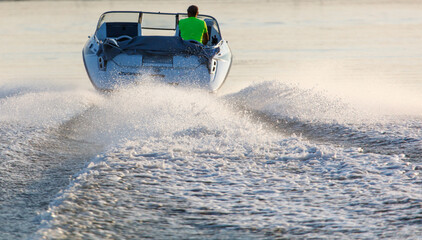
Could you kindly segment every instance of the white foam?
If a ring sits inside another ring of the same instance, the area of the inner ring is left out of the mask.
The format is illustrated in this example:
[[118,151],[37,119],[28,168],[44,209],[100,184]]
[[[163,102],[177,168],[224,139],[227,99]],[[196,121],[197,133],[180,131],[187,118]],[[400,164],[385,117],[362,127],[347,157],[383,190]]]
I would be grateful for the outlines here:
[[26,126],[38,126],[40,127],[57,126],[88,109],[90,107],[101,101],[101,97],[97,94],[91,91],[84,90],[62,89],[57,90],[51,89],[41,89],[39,90],[30,88],[24,91],[15,91],[11,90],[7,93],[8,97],[0,99],[0,121],[10,123],[15,123]]
[[[125,238],[135,234],[139,237],[155,236],[159,238],[169,235],[176,237],[197,236],[208,231],[194,226],[216,225],[224,236],[242,237],[242,229],[259,229],[277,237],[277,231],[286,231],[294,237],[297,229],[305,230],[304,224],[319,224],[336,237],[344,237],[354,231],[357,238],[370,238],[378,235],[381,229],[371,230],[387,219],[395,221],[390,215],[361,217],[361,211],[372,211],[367,201],[375,202],[374,210],[383,210],[387,199],[408,199],[412,205],[422,194],[417,184],[419,177],[413,165],[404,161],[402,156],[389,156],[365,153],[359,148],[336,148],[329,145],[313,144],[297,137],[288,137],[272,132],[232,111],[224,101],[198,91],[162,86],[143,86],[122,91],[112,96],[94,112],[92,120],[99,123],[93,138],[107,139],[108,149],[90,163],[84,171],[78,174],[72,184],[59,195],[48,211],[42,214],[43,226],[37,233],[39,237],[56,236],[65,238],[73,235],[73,230],[82,228],[81,237],[102,236]],[[389,231],[408,234],[416,228],[395,228],[391,225]],[[116,221],[121,221],[128,231],[121,232],[116,229]],[[261,237],[266,234],[249,232],[247,236]],[[224,232],[226,226],[235,231]],[[213,236],[221,236],[216,231]]]

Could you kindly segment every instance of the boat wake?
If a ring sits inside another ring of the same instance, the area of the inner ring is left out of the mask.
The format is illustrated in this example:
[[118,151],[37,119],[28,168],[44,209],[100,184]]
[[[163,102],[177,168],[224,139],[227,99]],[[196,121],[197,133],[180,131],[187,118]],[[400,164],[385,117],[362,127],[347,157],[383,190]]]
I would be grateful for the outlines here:
[[86,111],[99,100],[98,95],[89,91],[54,89],[48,88],[14,87],[10,86],[1,88],[0,95],[0,156],[0,221],[4,224],[0,226],[0,239],[23,239],[37,230],[39,224],[38,213],[44,211],[59,191],[67,186],[72,175],[84,167],[85,163],[99,151],[99,147],[94,143],[85,140],[83,135],[71,134],[64,123]]
[[[16,94],[0,99],[2,128],[5,132],[0,142],[2,151],[9,151],[2,155],[2,176],[3,206],[10,206],[9,212],[1,212],[0,218],[10,217],[15,211],[19,212],[27,227],[13,232],[5,230],[10,237],[22,237],[36,231],[32,238],[148,238],[248,238],[341,237],[370,238],[399,236],[410,237],[419,233],[420,213],[413,211],[421,205],[420,176],[420,163],[415,156],[412,163],[404,154],[390,150],[385,153],[367,150],[354,140],[346,140],[348,134],[364,135],[363,142],[368,142],[367,138],[406,136],[406,131],[387,132],[390,122],[364,121],[369,116],[357,115],[345,104],[278,83],[265,83],[249,87],[237,93],[221,97],[196,89],[189,89],[152,83],[118,91],[107,97],[88,91],[56,91]],[[412,132],[410,126],[419,126],[416,119],[399,126]],[[410,137],[420,141],[420,132]],[[20,183],[20,194],[12,194]],[[25,199],[32,199],[34,205],[27,205]],[[10,168],[11,164],[22,164],[17,168]],[[335,141],[343,134],[344,142]],[[30,177],[27,171],[35,166]],[[13,205],[17,198],[22,204]],[[34,111],[27,104],[37,107]]]
[[[358,129],[364,122],[340,102],[332,102],[277,83],[265,83],[222,98],[196,91],[168,86],[152,86],[128,89],[110,97],[105,104],[97,107],[88,118],[95,123],[92,138],[108,146],[81,171],[67,188],[63,190],[51,204],[49,210],[41,214],[42,226],[36,236],[55,236],[68,237],[80,232],[82,238],[90,235],[121,238],[148,237],[236,238],[318,236],[354,236],[358,238],[389,236],[411,236],[416,231],[420,215],[412,210],[421,205],[418,173],[420,166],[408,162],[403,154],[378,154],[362,151],[357,142],[344,141],[344,144],[331,144],[340,132],[353,131],[370,137],[370,131]],[[306,132],[307,128],[315,132],[323,131],[309,140],[296,136],[291,136],[291,132]],[[328,136],[325,143],[318,141],[317,136]],[[281,121],[297,121],[295,127]],[[338,132],[328,129],[344,125]],[[255,113],[244,115],[244,108]],[[391,223],[384,228],[382,223]]]
[[404,155],[411,161],[421,161],[422,143],[422,118],[418,116],[398,115],[381,115],[358,109],[350,104],[346,104],[339,98],[329,98],[322,93],[314,90],[304,90],[297,87],[275,82],[267,82],[259,85],[247,88],[239,92],[226,97],[231,102],[238,108],[251,115],[259,121],[264,122],[276,130],[288,135],[294,134],[316,142],[332,144],[342,147],[357,147],[362,148],[364,152],[369,152],[390,155]]

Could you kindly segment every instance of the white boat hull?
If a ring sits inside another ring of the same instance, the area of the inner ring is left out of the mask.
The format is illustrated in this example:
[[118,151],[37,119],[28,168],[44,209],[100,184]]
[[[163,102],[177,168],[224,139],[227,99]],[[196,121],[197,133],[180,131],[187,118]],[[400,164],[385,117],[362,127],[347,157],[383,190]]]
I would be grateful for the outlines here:
[[89,38],[83,49],[83,58],[86,70],[93,85],[97,90],[104,91],[112,91],[119,88],[141,83],[145,81],[153,80],[181,86],[197,87],[212,92],[216,92],[224,83],[228,75],[232,61],[232,55],[229,47],[226,41],[223,40],[216,46],[211,47],[216,50],[216,54],[211,58],[205,60],[199,56],[182,54],[168,55],[155,54],[129,53],[121,52],[112,58],[107,60],[100,54],[101,44],[94,36]]

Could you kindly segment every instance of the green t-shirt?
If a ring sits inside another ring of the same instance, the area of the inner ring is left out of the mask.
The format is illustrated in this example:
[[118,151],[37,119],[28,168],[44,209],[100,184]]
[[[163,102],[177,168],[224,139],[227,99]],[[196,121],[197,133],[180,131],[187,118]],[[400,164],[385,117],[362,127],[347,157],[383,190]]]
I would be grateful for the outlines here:
[[202,38],[204,33],[207,33],[207,27],[205,21],[198,19],[195,17],[188,17],[190,18],[183,19],[179,21],[179,28],[181,35],[181,37],[185,40],[195,40],[201,43],[202,43]]

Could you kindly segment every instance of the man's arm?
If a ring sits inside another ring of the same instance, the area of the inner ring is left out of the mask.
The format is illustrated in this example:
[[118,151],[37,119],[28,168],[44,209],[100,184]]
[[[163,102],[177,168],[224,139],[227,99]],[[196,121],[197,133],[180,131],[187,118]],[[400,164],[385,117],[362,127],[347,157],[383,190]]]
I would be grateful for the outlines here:
[[205,46],[209,40],[209,37],[208,32],[205,32],[203,35],[202,40],[202,42]]

